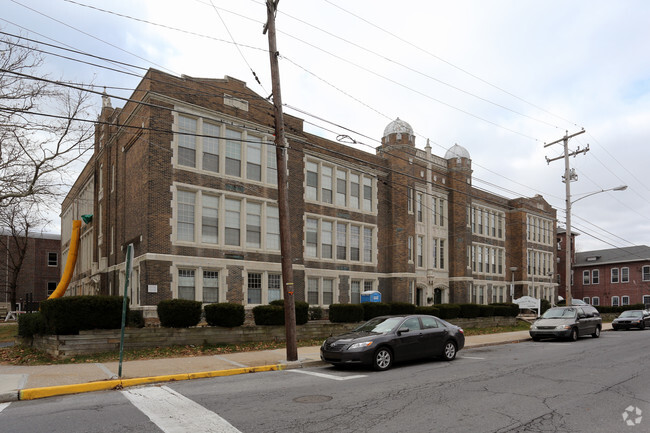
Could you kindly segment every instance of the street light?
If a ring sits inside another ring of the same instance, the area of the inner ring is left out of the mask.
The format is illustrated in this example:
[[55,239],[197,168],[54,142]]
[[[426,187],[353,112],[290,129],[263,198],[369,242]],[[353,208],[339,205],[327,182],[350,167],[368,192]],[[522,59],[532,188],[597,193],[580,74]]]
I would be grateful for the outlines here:
[[612,188],[604,189],[583,195],[572,202],[570,192],[570,179],[565,179],[566,187],[566,235],[565,258],[565,293],[566,305],[568,306],[572,305],[571,286],[571,204],[588,197],[597,194],[610,191],[623,191],[627,189],[627,185],[622,185]]

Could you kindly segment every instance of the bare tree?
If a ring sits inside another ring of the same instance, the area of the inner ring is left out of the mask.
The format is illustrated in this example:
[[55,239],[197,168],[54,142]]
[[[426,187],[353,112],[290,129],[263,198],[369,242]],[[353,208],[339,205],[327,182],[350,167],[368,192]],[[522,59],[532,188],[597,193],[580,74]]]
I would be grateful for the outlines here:
[[20,39],[0,34],[0,209],[15,200],[30,197],[39,197],[41,204],[51,205],[69,183],[66,178],[66,169],[82,157],[90,147],[93,134],[93,124],[84,120],[88,118],[90,94],[67,86],[63,83],[51,80],[40,74],[43,64],[43,58],[34,48]]
[[37,227],[42,227],[45,222],[39,211],[36,203],[30,199],[16,200],[18,199],[9,200],[4,206],[0,207],[0,227],[2,227],[0,239],[0,246],[6,255],[6,262],[1,264],[0,267],[4,267],[5,281],[5,291],[9,299],[12,309],[17,303],[17,290],[23,265],[29,246],[29,238],[35,231]]

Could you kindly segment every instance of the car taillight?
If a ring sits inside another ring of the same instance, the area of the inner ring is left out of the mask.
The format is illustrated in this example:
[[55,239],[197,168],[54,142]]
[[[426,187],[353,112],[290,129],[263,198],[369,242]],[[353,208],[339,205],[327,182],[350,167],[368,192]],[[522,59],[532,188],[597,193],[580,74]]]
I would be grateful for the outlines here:
[[464,330],[461,328],[459,328],[459,332],[462,334],[464,334]]

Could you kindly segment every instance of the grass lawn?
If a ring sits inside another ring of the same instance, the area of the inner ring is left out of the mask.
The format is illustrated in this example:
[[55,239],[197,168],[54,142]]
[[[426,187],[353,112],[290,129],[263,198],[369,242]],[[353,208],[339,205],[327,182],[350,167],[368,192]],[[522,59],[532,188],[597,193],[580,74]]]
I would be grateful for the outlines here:
[[18,325],[15,323],[2,323],[0,326],[0,342],[13,342],[18,330]]

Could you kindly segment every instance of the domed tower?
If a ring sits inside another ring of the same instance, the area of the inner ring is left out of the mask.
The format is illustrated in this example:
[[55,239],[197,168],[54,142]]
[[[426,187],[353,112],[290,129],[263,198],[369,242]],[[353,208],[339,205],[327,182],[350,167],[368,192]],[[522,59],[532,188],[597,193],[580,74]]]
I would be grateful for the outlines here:
[[468,210],[472,203],[471,196],[472,174],[470,153],[463,147],[455,143],[445,154],[448,168],[449,204],[449,232],[450,246],[449,251],[450,303],[462,303],[469,302],[469,280],[473,275],[467,259],[467,252],[472,243],[472,236],[470,224],[467,220]]
[[415,138],[412,127],[406,122],[398,118],[391,122],[385,127],[382,139],[382,147],[386,147],[396,145],[407,145],[413,147],[415,146]]

